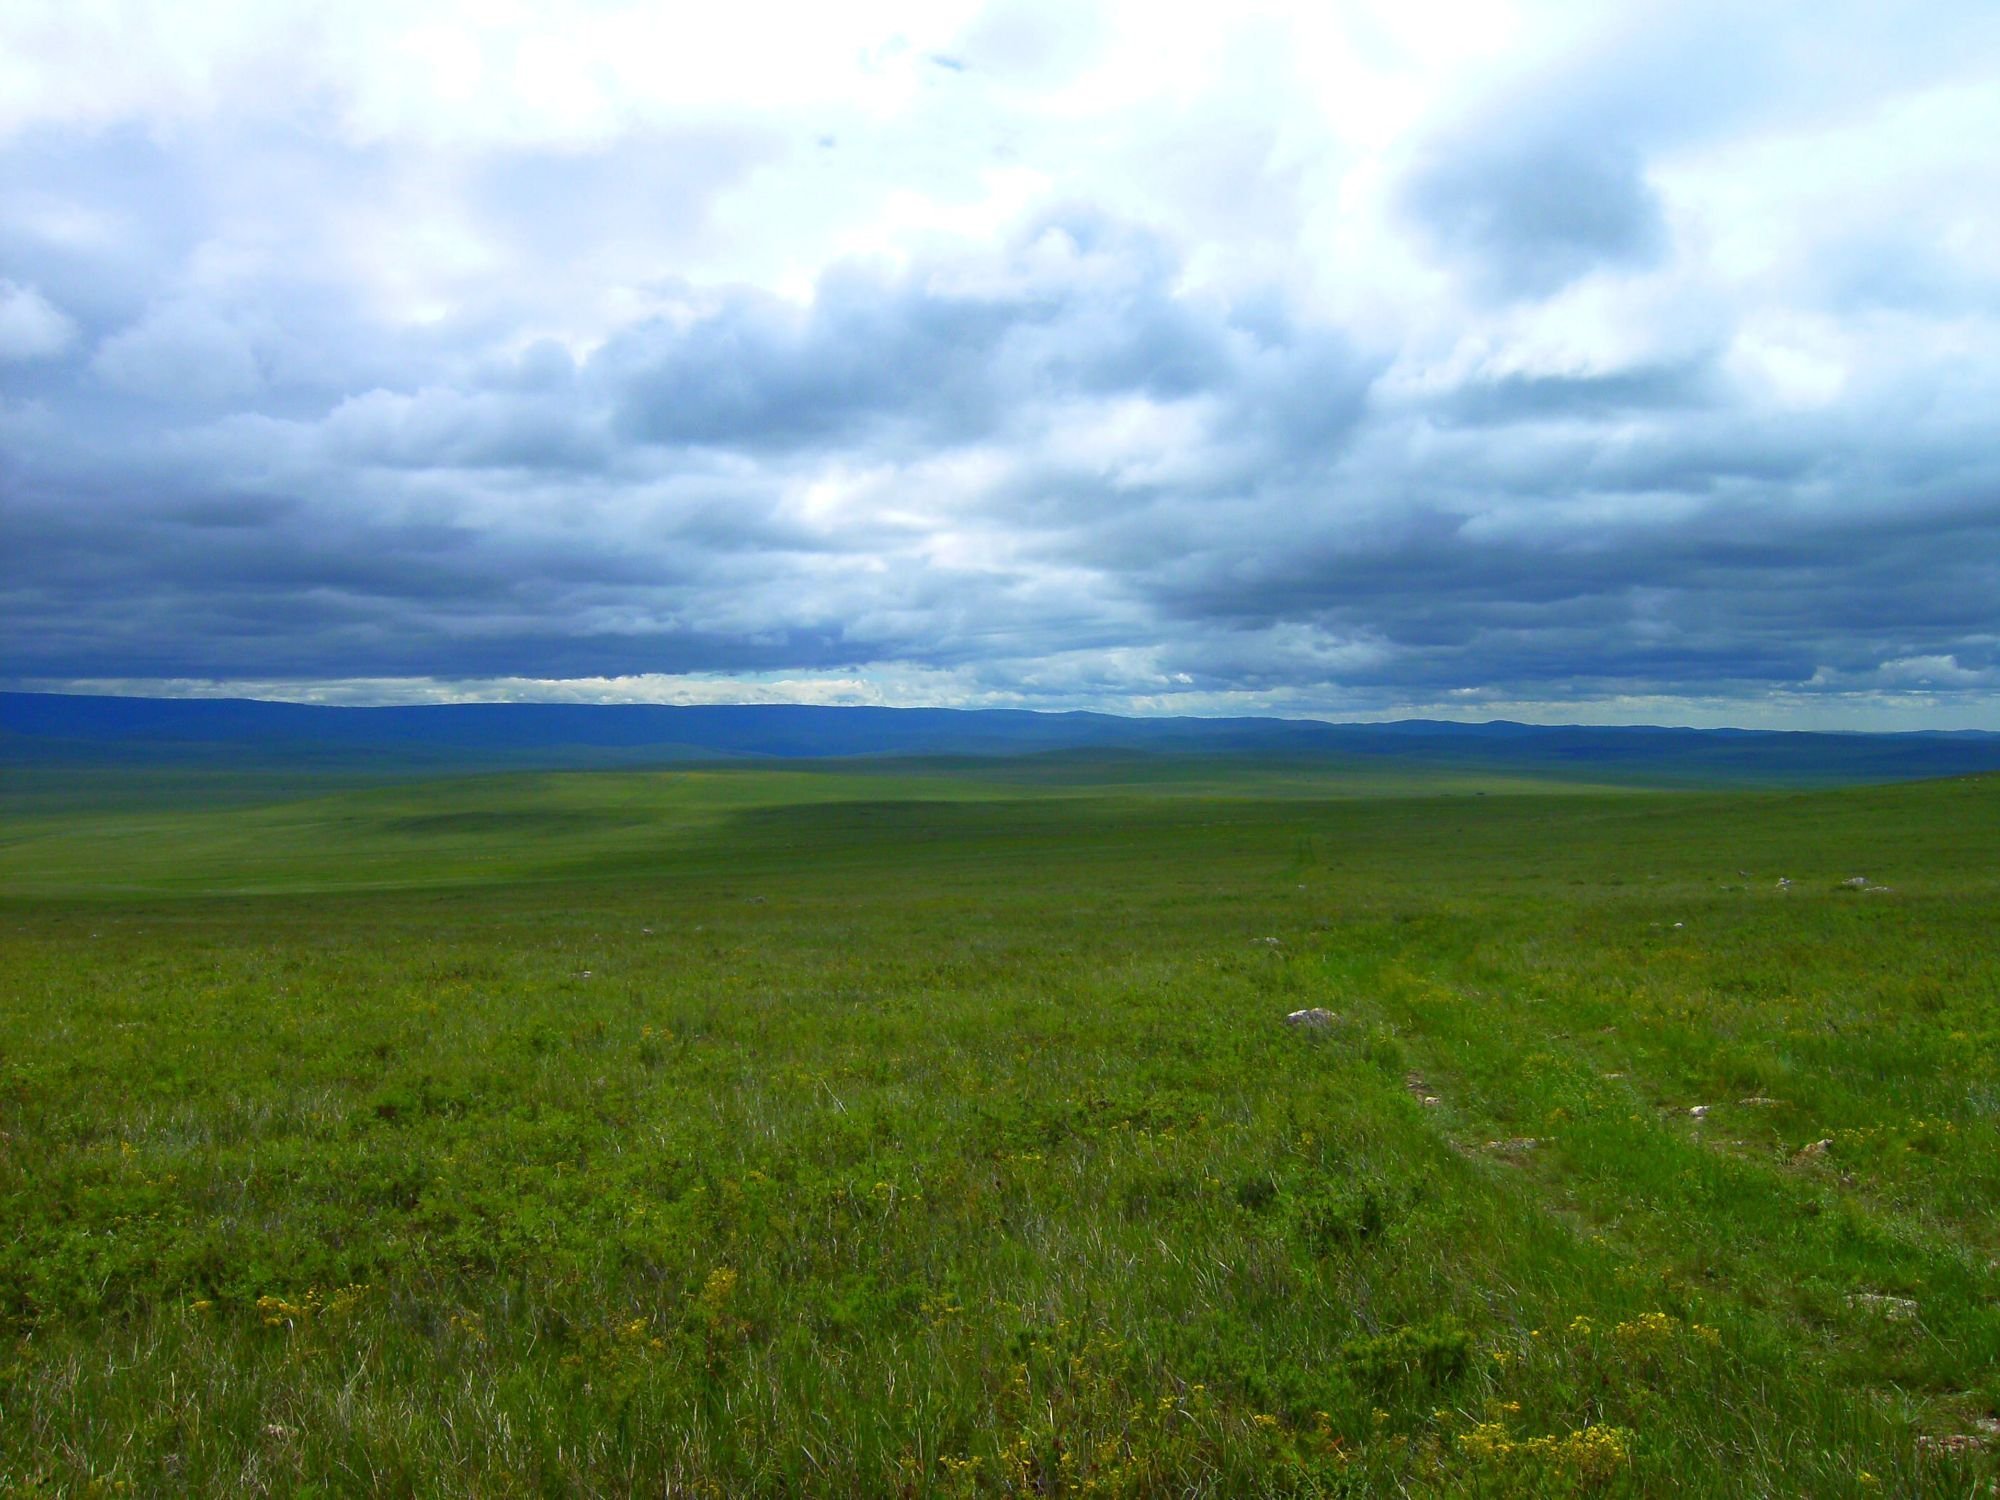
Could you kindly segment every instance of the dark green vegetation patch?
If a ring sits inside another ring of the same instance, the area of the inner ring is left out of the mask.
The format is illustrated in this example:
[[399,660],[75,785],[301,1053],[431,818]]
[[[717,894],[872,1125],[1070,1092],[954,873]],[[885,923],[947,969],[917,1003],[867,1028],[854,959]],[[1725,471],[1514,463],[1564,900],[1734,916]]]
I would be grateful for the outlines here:
[[1316,783],[1297,769],[1121,776],[1000,769],[921,775],[737,771],[516,776],[171,809],[144,787],[16,808],[0,863],[0,1492],[199,1494],[1973,1494],[1996,1477],[2000,1258],[2000,784],[1987,780],[1794,795],[1655,795]]

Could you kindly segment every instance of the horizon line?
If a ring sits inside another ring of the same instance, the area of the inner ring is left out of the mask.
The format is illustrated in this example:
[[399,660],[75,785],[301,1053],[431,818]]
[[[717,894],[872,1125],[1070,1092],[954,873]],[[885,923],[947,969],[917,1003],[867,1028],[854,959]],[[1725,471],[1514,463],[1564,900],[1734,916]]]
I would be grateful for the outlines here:
[[1174,722],[1311,724],[1335,729],[1427,725],[1458,729],[1511,728],[1533,731],[1586,730],[1711,734],[1843,736],[1874,738],[1960,736],[2000,738],[2000,730],[1932,727],[1901,729],[1793,728],[1739,724],[1701,725],[1653,721],[1613,722],[1582,720],[1535,721],[1503,717],[1476,719],[1413,714],[1391,717],[1331,718],[1312,713],[1246,712],[1135,712],[1096,708],[1053,708],[1024,705],[917,703],[829,703],[776,699],[756,699],[677,702],[650,700],[603,701],[544,698],[479,698],[400,702],[327,702],[229,692],[146,694],[36,688],[0,688],[0,698],[73,698],[115,702],[249,704],[272,707],[361,712],[482,708],[590,710],[653,709],[688,711],[727,709],[795,709],[825,712],[945,713],[966,715],[1025,714],[1040,717],[1096,717],[1136,723]]

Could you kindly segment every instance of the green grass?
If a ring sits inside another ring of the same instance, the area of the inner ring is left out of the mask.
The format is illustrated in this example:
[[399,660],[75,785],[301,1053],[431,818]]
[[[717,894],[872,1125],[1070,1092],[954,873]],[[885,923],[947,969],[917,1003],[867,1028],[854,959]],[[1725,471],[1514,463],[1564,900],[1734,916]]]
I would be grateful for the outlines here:
[[[1948,1451],[2000,1402],[1999,780],[1804,794],[1659,795],[1080,759],[1036,763],[508,776],[175,806],[140,783],[9,817],[0,874],[0,1492],[196,1494],[1984,1494],[1994,1448]],[[1318,1031],[1282,1024],[1307,1005],[1337,1014]]]

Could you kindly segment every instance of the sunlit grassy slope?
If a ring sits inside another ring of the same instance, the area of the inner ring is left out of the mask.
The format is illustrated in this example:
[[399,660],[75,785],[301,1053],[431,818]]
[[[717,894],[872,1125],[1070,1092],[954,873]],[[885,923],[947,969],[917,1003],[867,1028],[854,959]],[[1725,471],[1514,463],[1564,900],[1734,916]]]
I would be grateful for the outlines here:
[[[0,870],[0,1489],[182,1493],[1241,1494],[1985,1494],[2000,1381],[1999,781],[1776,795],[1643,794],[1089,759],[855,770],[522,776],[187,801],[169,786],[10,800]],[[1332,1013],[1319,1029],[1283,1023],[1304,1006]]]
[[1098,824],[1139,800],[1273,802],[1407,795],[1472,796],[1525,791],[1575,795],[1591,788],[1496,776],[1436,775],[1377,765],[1336,772],[1257,762],[1086,755],[993,760],[868,763],[785,769],[699,768],[665,771],[465,776],[414,785],[346,781],[327,792],[294,775],[228,777],[189,772],[23,776],[7,801],[10,816],[0,838],[0,892],[177,893],[449,886],[507,879],[667,873],[697,863],[812,852],[796,838],[760,843],[754,813],[777,811],[779,829],[812,809],[850,808],[853,816],[835,819],[866,845],[898,840],[896,816],[949,820],[949,804],[1003,802],[1039,826],[1076,817]]

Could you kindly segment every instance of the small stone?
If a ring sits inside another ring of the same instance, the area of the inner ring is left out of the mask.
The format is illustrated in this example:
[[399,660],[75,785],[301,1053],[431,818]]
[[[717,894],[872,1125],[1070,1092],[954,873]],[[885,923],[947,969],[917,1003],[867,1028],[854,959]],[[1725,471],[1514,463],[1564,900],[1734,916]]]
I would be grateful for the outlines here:
[[1622,1071],[1605,1072],[1602,1076],[1605,1080],[1609,1081],[1624,1080],[1628,1075]]
[[1988,1445],[1985,1437],[1962,1433],[1937,1436],[1925,1435],[1917,1437],[1915,1446],[1919,1452],[1954,1456],[1984,1450]]
[[1980,1432],[1988,1436],[2000,1436],[2000,1419],[1987,1414],[1973,1419],[1972,1426]]
[[1776,888],[1782,890],[1787,890],[1793,885],[1793,881],[1787,877],[1780,877],[1776,882]]
[[1494,1140],[1486,1142],[1486,1149],[1497,1154],[1512,1156],[1526,1154],[1538,1148],[1540,1142],[1538,1138],[1523,1137],[1501,1140]]
[[1849,1307],[1878,1313],[1889,1321],[1901,1322],[1915,1320],[1919,1311],[1919,1303],[1914,1299],[1878,1293],[1857,1293],[1848,1295],[1846,1302]]
[[1423,1107],[1432,1108],[1438,1107],[1441,1103],[1440,1097],[1433,1095],[1425,1095],[1421,1097],[1421,1103]]
[[1269,936],[1251,939],[1252,944],[1275,948],[1282,947],[1281,940],[1274,936]]
[[1332,1025],[1338,1018],[1336,1014],[1324,1008],[1314,1007],[1297,1010],[1290,1013],[1285,1017],[1286,1024],[1296,1028],[1323,1029]]
[[1704,1104],[1687,1107],[1687,1114],[1691,1117],[1698,1120],[1703,1119],[1707,1116],[1711,1107]]
[[1841,885],[1846,888],[1861,890],[1869,888],[1870,882],[1867,876],[1855,876],[1842,881]]

